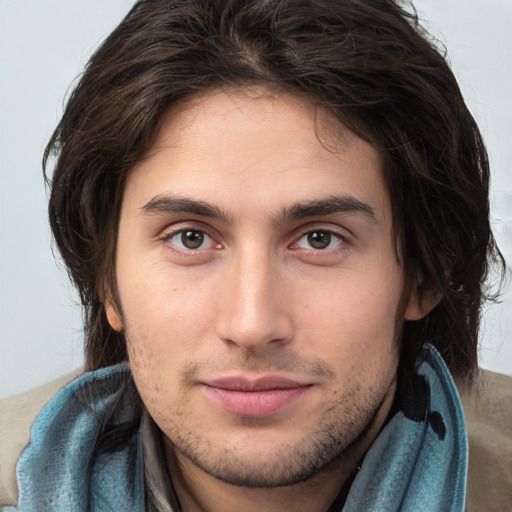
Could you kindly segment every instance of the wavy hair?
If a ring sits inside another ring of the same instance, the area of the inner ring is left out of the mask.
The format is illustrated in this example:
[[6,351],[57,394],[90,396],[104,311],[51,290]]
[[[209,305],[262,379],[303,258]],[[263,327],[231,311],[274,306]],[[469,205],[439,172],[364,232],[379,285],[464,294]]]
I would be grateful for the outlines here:
[[[50,222],[56,243],[84,307],[86,366],[91,370],[127,359],[124,335],[109,328],[102,303],[106,288],[112,292],[112,301],[118,302],[115,274],[116,237],[124,186],[128,173],[150,148],[161,118],[172,106],[190,96],[217,87],[244,87],[258,85],[298,95],[333,112],[339,121],[375,147],[382,155],[385,177],[392,203],[395,234],[407,282],[419,287],[421,294],[436,293],[443,298],[424,320],[405,322],[401,335],[402,360],[411,361],[426,341],[438,348],[456,378],[470,378],[476,368],[480,308],[485,295],[485,280],[492,261],[504,262],[497,248],[489,225],[489,165],[484,143],[443,54],[420,25],[414,10],[391,0],[140,0],[91,58],[70,97],[61,120],[46,147],[43,164],[51,192],[49,207]],[[55,157],[52,178],[48,170],[48,157]]]

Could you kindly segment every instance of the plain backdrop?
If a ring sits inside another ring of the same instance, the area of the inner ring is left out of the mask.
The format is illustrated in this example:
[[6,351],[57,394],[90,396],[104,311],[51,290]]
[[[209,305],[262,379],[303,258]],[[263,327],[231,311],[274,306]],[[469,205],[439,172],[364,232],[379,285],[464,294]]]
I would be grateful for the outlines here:
[[[81,314],[65,271],[56,264],[52,255],[46,212],[47,195],[42,178],[41,159],[44,147],[62,112],[63,100],[94,49],[117,24],[132,5],[132,0],[0,0],[0,324],[0,397],[17,393],[52,379],[82,365]],[[467,101],[487,141],[493,173],[492,196],[494,229],[503,253],[512,260],[512,0],[421,0],[414,3],[427,27],[448,48],[448,56]],[[507,288],[500,303],[486,308],[480,353],[482,366],[512,375],[512,299]]]

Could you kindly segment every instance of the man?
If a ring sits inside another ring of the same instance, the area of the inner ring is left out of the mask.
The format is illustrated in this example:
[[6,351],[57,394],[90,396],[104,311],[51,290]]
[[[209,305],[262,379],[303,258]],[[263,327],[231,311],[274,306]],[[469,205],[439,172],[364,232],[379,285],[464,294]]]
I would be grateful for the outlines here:
[[87,372],[67,386],[39,413],[17,467],[18,506],[20,510],[327,511],[461,510],[465,509],[467,442],[461,405],[451,376],[468,387],[476,374],[479,314],[488,264],[501,259],[488,224],[488,163],[482,139],[444,59],[421,34],[415,18],[391,1],[145,1],[140,1],[94,55],[70,99],[44,157],[57,156],[51,183],[50,218],[54,236],[84,305]]

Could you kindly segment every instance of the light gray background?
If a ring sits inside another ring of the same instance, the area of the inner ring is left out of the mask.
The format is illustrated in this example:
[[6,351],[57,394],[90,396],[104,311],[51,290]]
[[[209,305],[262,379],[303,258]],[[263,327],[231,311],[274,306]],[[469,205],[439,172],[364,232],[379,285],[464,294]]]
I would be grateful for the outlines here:
[[[116,25],[131,6],[133,0],[0,0],[0,350],[0,397],[10,395],[38,385],[82,365],[81,313],[64,270],[57,268],[50,250],[50,237],[46,216],[46,196],[40,165],[43,149],[62,112],[63,99],[95,47]],[[448,47],[448,55],[468,103],[487,140],[493,172],[493,224],[503,252],[512,262],[512,0],[418,0],[415,4],[430,30]],[[512,374],[512,300],[510,292],[506,291],[503,304],[490,306],[486,314],[482,336],[481,363],[484,367]]]

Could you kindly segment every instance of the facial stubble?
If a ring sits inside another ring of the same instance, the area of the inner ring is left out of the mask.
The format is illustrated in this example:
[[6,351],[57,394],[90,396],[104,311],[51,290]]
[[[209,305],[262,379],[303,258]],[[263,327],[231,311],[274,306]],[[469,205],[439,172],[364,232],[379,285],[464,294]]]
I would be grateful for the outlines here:
[[[165,445],[168,452],[172,452],[173,459],[187,460],[205,473],[228,484],[250,488],[276,488],[293,485],[309,480],[323,472],[334,470],[341,465],[355,466],[360,456],[359,448],[373,431],[378,414],[392,389],[394,380],[391,376],[377,393],[373,388],[363,389],[361,384],[352,384],[339,397],[337,392],[321,405],[322,415],[314,424],[309,425],[301,436],[291,441],[276,436],[276,443],[270,447],[258,441],[261,433],[279,426],[279,420],[268,418],[233,417],[231,424],[237,433],[243,432],[249,442],[232,447],[228,437],[223,445],[219,444],[219,431],[209,436],[207,419],[191,416],[178,406],[169,407],[166,411],[155,409],[155,401],[147,404],[150,412],[164,434]],[[237,368],[256,372],[298,370],[306,374],[327,376],[328,379],[334,379],[336,373],[322,360],[303,362],[292,356],[273,359],[247,355],[242,362],[226,361],[214,369],[221,373],[223,369]],[[184,369],[180,387],[182,393],[193,388],[194,377],[207,369],[211,371],[211,362],[195,363]],[[128,337],[131,357],[136,357],[133,347],[142,345]],[[359,375],[346,382],[365,382],[364,376]]]
[[[167,438],[167,447],[183,456],[208,475],[232,485],[250,488],[264,488],[268,489],[294,485],[307,481],[324,472],[333,471],[342,466],[355,468],[359,461],[358,450],[375,426],[376,420],[386,398],[384,394],[373,407],[356,406],[350,407],[336,419],[327,418],[317,426],[309,431],[295,444],[284,444],[269,451],[242,453],[238,450],[225,448],[219,451],[216,455],[210,449],[209,441],[192,435],[193,429],[176,428]],[[251,430],[257,435],[257,430],[269,424],[265,418],[239,418],[240,429]],[[339,408],[335,404],[331,410]],[[353,407],[357,411],[354,417]]]

